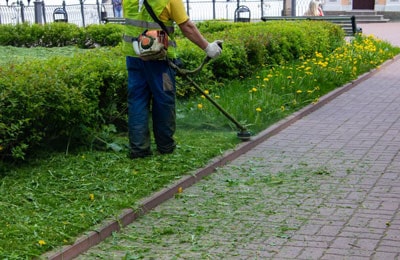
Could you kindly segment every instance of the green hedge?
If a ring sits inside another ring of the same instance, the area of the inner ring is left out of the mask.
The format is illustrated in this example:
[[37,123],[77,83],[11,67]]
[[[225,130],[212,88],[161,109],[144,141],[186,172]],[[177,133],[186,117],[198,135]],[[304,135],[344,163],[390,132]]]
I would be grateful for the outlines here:
[[[323,53],[329,53],[338,47],[344,45],[344,31],[337,25],[322,21],[310,21],[290,22],[288,21],[248,23],[235,23],[219,21],[208,21],[203,23],[199,23],[198,27],[209,41],[220,39],[224,40],[222,55],[217,59],[211,62],[203,71],[198,81],[203,82],[209,85],[215,85],[215,80],[221,81],[221,80],[246,77],[251,75],[253,71],[263,66],[275,66],[298,58],[302,56],[307,57],[312,56],[317,51]],[[185,38],[181,38],[178,42],[180,58],[185,62],[185,67],[193,69],[201,63],[205,54]],[[183,96],[187,95],[193,91],[191,87],[183,85],[184,87],[179,90],[179,94]]]
[[[0,158],[23,159],[38,146],[53,139],[62,140],[67,147],[71,139],[87,143],[91,135],[109,124],[115,124],[116,120],[125,123],[126,115],[126,90],[127,76],[124,59],[119,46],[111,48],[100,48],[77,54],[72,57],[53,57],[46,60],[33,59],[28,62],[12,64],[0,68]],[[196,77],[196,81],[211,87],[230,79],[251,76],[252,71],[262,66],[280,64],[304,56],[311,56],[315,51],[326,53],[343,44],[343,33],[338,26],[322,22],[233,23],[223,22],[206,22],[198,25],[208,40],[224,39],[223,52],[219,59],[214,60]],[[81,29],[69,24],[55,23],[43,26],[22,24],[16,26],[15,34],[11,26],[3,26],[0,31],[0,44],[13,44],[17,46],[62,46],[70,44],[85,46],[95,43],[114,46],[120,42],[121,30],[119,25],[96,25]],[[184,62],[185,68],[190,69],[199,65],[205,56],[204,52],[186,39],[178,36],[179,56]],[[184,97],[190,96],[194,89],[178,78],[178,95]]]
[[114,24],[90,25],[86,27],[78,27],[77,25],[68,23],[48,23],[43,25],[23,23],[22,24],[12,25],[0,25],[0,45],[4,46],[27,47],[36,47],[40,46],[45,47],[59,47],[71,45],[77,45],[83,48],[93,47],[94,44],[98,44],[102,46],[117,46],[121,41],[121,37],[123,28],[122,25]]
[[26,154],[46,140],[53,139],[63,140],[66,147],[70,139],[85,140],[94,131],[112,120],[119,111],[125,110],[117,105],[125,105],[126,75],[124,58],[115,50],[101,49],[77,55],[73,58],[55,57],[44,62],[35,60],[29,62],[1,68],[0,73],[0,158],[10,157],[23,159]]

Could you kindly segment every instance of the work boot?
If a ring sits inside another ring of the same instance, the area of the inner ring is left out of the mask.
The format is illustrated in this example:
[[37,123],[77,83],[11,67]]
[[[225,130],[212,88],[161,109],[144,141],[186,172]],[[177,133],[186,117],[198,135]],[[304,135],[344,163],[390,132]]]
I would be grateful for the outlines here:
[[148,157],[152,155],[152,152],[149,150],[145,150],[147,151],[139,152],[130,152],[129,154],[129,158],[132,159],[143,158]]

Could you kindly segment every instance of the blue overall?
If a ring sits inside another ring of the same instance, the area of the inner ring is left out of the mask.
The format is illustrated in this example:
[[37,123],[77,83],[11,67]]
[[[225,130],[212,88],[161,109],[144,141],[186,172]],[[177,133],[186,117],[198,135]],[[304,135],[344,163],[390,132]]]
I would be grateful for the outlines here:
[[150,143],[149,116],[152,115],[153,132],[158,151],[161,153],[172,153],[176,145],[173,136],[175,132],[176,126],[175,97],[176,93],[175,84],[175,71],[169,67],[167,60],[144,61],[139,58],[127,56],[126,61],[128,73],[128,122],[130,150],[131,155],[141,157],[151,154]]

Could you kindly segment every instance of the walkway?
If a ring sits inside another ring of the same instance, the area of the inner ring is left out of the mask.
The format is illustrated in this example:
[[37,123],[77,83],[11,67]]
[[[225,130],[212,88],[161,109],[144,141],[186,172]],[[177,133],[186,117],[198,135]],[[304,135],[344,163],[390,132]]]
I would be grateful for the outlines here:
[[[78,259],[293,259],[400,259],[400,57],[372,76],[315,111],[270,138],[199,183],[187,189],[177,197],[166,202],[128,226],[121,232],[83,254]],[[384,32],[385,25],[379,24],[378,31],[372,31],[374,26],[362,25],[365,33],[378,35]],[[394,39],[400,39],[399,27],[397,23],[395,35],[393,30],[387,34]]]

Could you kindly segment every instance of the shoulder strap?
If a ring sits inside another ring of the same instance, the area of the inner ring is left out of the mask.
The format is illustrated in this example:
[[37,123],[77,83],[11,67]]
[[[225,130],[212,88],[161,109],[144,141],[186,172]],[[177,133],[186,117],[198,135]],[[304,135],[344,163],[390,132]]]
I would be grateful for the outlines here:
[[169,35],[169,31],[168,30],[162,21],[160,21],[156,15],[147,1],[148,0],[144,0],[143,3],[145,5],[146,9],[154,21],[158,23],[162,29],[163,30]]

